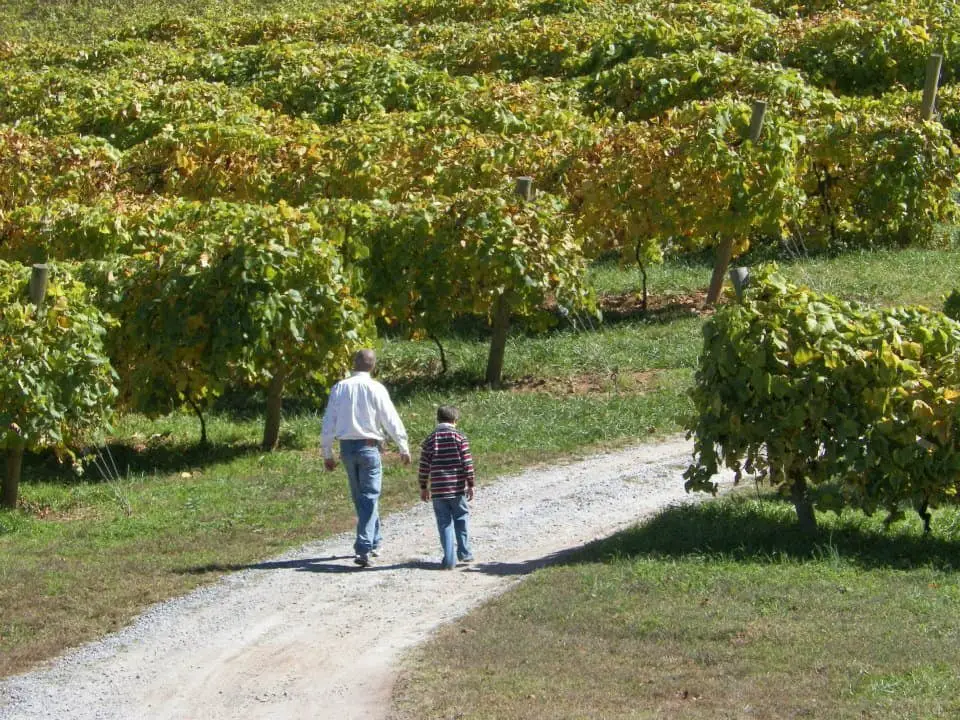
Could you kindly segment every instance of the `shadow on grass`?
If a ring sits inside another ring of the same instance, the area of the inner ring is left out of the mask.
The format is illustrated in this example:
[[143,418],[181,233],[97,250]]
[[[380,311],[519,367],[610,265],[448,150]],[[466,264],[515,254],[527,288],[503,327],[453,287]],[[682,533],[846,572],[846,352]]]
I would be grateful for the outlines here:
[[[238,458],[264,452],[258,443],[190,444],[161,443],[148,446],[125,443],[112,443],[98,449],[91,447],[83,457],[86,467],[83,477],[83,482],[98,482],[134,475],[158,473],[163,474],[200,469],[232,461]],[[25,483],[41,479],[45,482],[74,483],[78,481],[78,476],[68,465],[59,463],[51,452],[28,456],[24,465],[23,479]]]
[[901,531],[896,527],[885,531],[879,523],[864,516],[851,513],[839,517],[827,514],[820,517],[821,526],[814,535],[806,535],[798,528],[792,505],[771,500],[731,499],[669,508],[645,523],[588,546],[571,558],[571,562],[588,562],[645,556],[677,558],[715,556],[730,560],[749,562],[771,562],[835,559],[865,568],[899,568],[929,567],[950,572],[960,567],[960,541],[936,535],[936,526],[932,535],[924,536],[918,531]]
[[712,309],[705,307],[706,292],[702,292],[680,295],[649,295],[647,309],[643,309],[640,295],[634,291],[622,294],[606,296],[602,302],[603,316],[603,325],[610,326],[627,323],[639,323],[664,325],[680,320],[712,314]]
[[480,390],[485,387],[483,380],[473,372],[466,370],[456,370],[441,374],[410,374],[405,377],[395,376],[384,379],[384,383],[388,386],[393,399],[398,402],[407,400],[426,393],[441,393],[466,392]]

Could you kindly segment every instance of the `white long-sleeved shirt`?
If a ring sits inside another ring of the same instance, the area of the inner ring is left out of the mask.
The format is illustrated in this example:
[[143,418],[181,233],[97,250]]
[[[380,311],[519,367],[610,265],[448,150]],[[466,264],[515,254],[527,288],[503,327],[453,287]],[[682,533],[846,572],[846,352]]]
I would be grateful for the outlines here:
[[395,442],[401,453],[409,454],[407,433],[385,387],[366,372],[353,372],[350,377],[335,384],[331,391],[322,424],[322,450],[325,458],[334,458],[333,447],[334,440],[351,439],[370,439],[382,442],[387,434]]

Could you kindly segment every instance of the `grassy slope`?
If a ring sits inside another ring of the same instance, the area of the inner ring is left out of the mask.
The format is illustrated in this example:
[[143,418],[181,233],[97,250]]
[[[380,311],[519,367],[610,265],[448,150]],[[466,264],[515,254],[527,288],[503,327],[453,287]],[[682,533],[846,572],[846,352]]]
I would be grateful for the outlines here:
[[[22,492],[28,511],[0,514],[0,605],[0,674],[10,674],[71,645],[121,625],[146,604],[187,590],[227,569],[245,565],[309,538],[345,530],[353,521],[341,474],[323,474],[317,449],[319,418],[316,411],[289,412],[283,427],[283,450],[266,456],[256,449],[260,430],[255,403],[247,410],[220,413],[210,422],[211,449],[196,449],[197,425],[192,416],[176,415],[152,421],[130,417],[118,427],[112,454],[123,478],[105,483],[92,467],[84,480],[65,475],[41,458],[30,458]],[[591,332],[561,332],[546,338],[512,337],[507,354],[507,378],[527,378],[509,391],[491,393],[472,384],[481,375],[487,348],[484,341],[450,337],[444,342],[451,359],[450,379],[436,378],[436,348],[430,343],[385,342],[381,350],[383,369],[413,440],[429,432],[437,403],[454,402],[462,408],[484,482],[522,465],[642,440],[652,434],[677,431],[689,407],[685,395],[698,351],[700,318],[683,316],[661,322],[627,319]],[[934,304],[952,285],[960,260],[947,252],[913,252],[842,257],[785,269],[792,276],[814,275],[824,286],[846,288],[846,294],[885,303],[898,296]],[[703,286],[709,270],[701,266],[672,265],[653,273],[654,292],[687,293]],[[392,461],[388,468],[384,503],[388,509],[415,501],[413,474]],[[596,270],[595,283],[606,292],[622,292],[636,283],[632,272],[605,266]],[[926,277],[928,282],[889,286],[885,278],[898,266],[907,278]]]
[[734,499],[667,511],[650,522],[600,544],[565,564],[545,571],[445,631],[414,657],[395,694],[402,717],[513,718],[953,718],[960,712],[960,620],[955,612],[960,595],[957,566],[960,514],[940,513],[934,538],[923,538],[915,521],[887,533],[878,521],[853,514],[820,518],[825,527],[819,539],[811,540],[797,535],[792,508],[775,500],[757,500],[748,492]]
[[[409,716],[519,717],[949,717],[957,715],[957,635],[956,514],[938,514],[935,543],[917,541],[915,524],[892,538],[855,518],[813,547],[791,538],[788,515],[774,503],[717,506],[670,514],[561,568],[552,569],[443,634],[407,678],[398,699]],[[151,422],[131,417],[118,430],[114,452],[123,477],[116,483],[71,479],[33,457],[23,492],[28,511],[0,515],[0,676],[127,622],[141,607],[310,537],[346,529],[351,519],[341,476],[321,474],[316,450],[317,417],[307,412],[287,415],[283,451],[264,457],[256,449],[259,424],[227,412],[213,419],[210,451],[195,449],[196,427],[191,417],[176,416]],[[463,380],[480,376],[486,345],[450,338],[454,379],[439,383],[429,374],[436,357],[430,345],[386,343],[382,352],[403,413],[414,439],[428,431],[434,406],[441,400],[461,404],[485,479],[521,464],[637,440],[651,431],[674,431],[687,407],[683,394],[695,362],[699,319],[672,319],[662,324],[627,321],[585,336],[570,333],[538,340],[515,337],[508,350],[508,375],[545,380],[537,392],[483,393]],[[953,253],[905,252],[811,261],[786,270],[792,277],[846,297],[877,303],[923,302],[933,305],[956,282],[958,263]],[[130,3],[1,0],[0,42],[25,36],[87,41],[124,25],[133,14]],[[245,12],[296,11],[297,3],[175,0],[161,4],[135,4],[138,23],[165,16],[223,17]],[[688,293],[704,287],[705,268],[677,266],[652,272],[652,292]],[[388,468],[386,506],[396,507],[414,498],[411,475],[394,464]],[[637,275],[606,268],[596,274],[597,285],[611,293],[634,288]],[[663,371],[640,382],[629,372]]]

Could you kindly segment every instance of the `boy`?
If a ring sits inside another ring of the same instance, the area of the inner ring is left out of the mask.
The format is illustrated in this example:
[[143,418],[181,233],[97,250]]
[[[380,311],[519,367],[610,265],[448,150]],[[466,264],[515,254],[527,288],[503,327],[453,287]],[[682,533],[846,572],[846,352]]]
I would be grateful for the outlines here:
[[457,408],[450,406],[440,406],[437,412],[437,426],[431,435],[422,443],[418,474],[422,501],[432,500],[443,551],[442,569],[453,569],[458,561],[466,563],[472,562],[473,558],[469,543],[468,525],[469,509],[467,501],[473,499],[475,476],[468,438],[455,427],[460,415]]

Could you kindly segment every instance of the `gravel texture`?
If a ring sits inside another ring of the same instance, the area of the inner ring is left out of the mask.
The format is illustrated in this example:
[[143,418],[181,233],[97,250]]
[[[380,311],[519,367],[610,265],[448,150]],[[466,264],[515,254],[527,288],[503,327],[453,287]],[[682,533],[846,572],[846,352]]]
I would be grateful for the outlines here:
[[505,590],[561,553],[622,529],[670,505],[698,499],[685,493],[681,476],[691,457],[691,443],[674,437],[666,441],[575,461],[561,466],[535,468],[478,489],[472,508],[471,530],[476,563],[449,571],[439,571],[440,548],[430,504],[423,503],[383,520],[384,550],[374,567],[359,570],[352,562],[352,534],[309,543],[290,553],[227,576],[210,586],[151,608],[121,631],[75,650],[37,670],[0,681],[0,720],[49,719],[318,718],[372,720],[388,717],[392,687],[402,655],[429,636],[432,631]]

